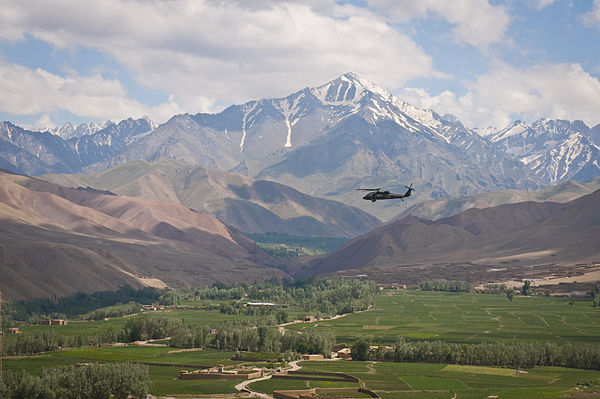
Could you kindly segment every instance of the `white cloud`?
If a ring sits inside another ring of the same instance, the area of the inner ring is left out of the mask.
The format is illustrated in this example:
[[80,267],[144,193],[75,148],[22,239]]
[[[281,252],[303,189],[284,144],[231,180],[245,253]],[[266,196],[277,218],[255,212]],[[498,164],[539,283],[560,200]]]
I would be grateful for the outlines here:
[[[51,119],[50,115],[48,114],[44,114],[40,119],[36,121],[34,127],[33,125],[34,130],[38,130],[42,131],[52,129],[56,127],[56,125]],[[24,126],[22,127],[26,127],[28,126]]]
[[[263,0],[228,2],[184,0],[172,1],[128,1],[110,0],[95,2],[83,2],[76,0],[61,0],[45,2],[23,0],[4,5],[0,18],[0,36],[13,41],[27,32],[40,39],[60,47],[88,46],[109,54],[129,70],[138,83],[168,93],[184,112],[217,111],[215,103],[240,103],[254,98],[284,96],[307,85],[316,85],[349,71],[357,72],[362,76],[390,88],[400,87],[412,78],[444,76],[435,70],[431,57],[410,38],[389,26],[384,19],[368,10],[350,5],[338,5],[334,1],[318,2],[283,2]],[[139,104],[120,104],[122,108],[139,106]],[[112,82],[104,81],[102,87],[110,86]],[[125,103],[125,92],[118,95]],[[158,107],[165,112],[169,107]]]
[[591,27],[595,28],[600,29],[600,0],[594,0],[594,2],[591,10],[587,13],[583,15],[583,20],[585,24]]
[[530,7],[540,10],[556,2],[556,0],[528,0]]
[[158,120],[163,120],[173,115],[179,108],[173,101],[153,108],[148,107],[135,100],[128,98],[124,89],[119,81],[104,79],[101,75],[85,76],[72,75],[63,77],[38,68],[34,70],[21,65],[0,61],[0,109],[11,114],[27,115],[44,114],[38,125],[43,124],[47,127],[52,123],[49,114],[61,109],[68,111],[76,115],[101,120],[110,119],[118,121],[128,117],[139,117],[147,115]]
[[407,22],[413,19],[432,17],[442,18],[454,25],[453,34],[457,41],[482,48],[494,43],[504,40],[504,35],[510,22],[510,16],[504,7],[500,5],[492,5],[486,0],[455,0],[451,1],[429,0],[405,0],[400,2],[396,0],[368,0],[368,4],[377,11],[382,13],[392,20],[400,22]]
[[435,96],[431,96],[423,90],[413,89],[405,89],[397,94],[415,105],[434,109],[440,113],[451,113],[457,115],[468,127],[483,127],[490,126],[503,127],[517,117],[530,121],[545,117],[573,120],[580,119],[592,126],[600,122],[600,81],[588,73],[578,64],[558,64],[540,65],[522,70],[501,63],[495,69],[471,82],[466,83],[467,93],[461,97],[447,91]]

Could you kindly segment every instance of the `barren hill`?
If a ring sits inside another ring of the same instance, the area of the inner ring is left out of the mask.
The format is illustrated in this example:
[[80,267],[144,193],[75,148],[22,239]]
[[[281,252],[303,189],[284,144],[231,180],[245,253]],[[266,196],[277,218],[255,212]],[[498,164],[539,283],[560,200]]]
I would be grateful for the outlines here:
[[253,242],[237,231],[209,215],[199,213],[177,204],[167,204],[145,199],[127,197],[90,189],[73,189],[24,176],[0,171],[0,288],[6,297],[14,299],[68,295],[81,290],[88,292],[117,288],[125,283],[134,286],[179,286],[200,285],[217,281],[234,282],[284,276],[283,271],[266,266],[278,263],[257,248]]
[[338,272],[342,274],[355,273],[359,270],[383,281],[398,281],[417,282],[427,278],[462,279],[472,281],[478,281],[484,278],[493,280],[494,274],[529,277],[543,269],[549,274],[565,266],[580,264],[600,264],[600,190],[593,193],[564,204],[549,202],[540,203],[530,202],[503,205],[485,209],[471,209],[451,217],[441,219],[434,222],[412,217],[407,217],[386,225],[353,240],[329,255],[312,261],[301,273],[314,275]]
[[343,237],[351,237],[365,233],[379,226],[380,220],[356,208],[334,201],[310,196],[282,184],[264,180],[257,180],[235,173],[193,165],[178,161],[162,159],[151,163],[143,161],[134,161],[94,175],[46,175],[41,178],[68,186],[90,186],[98,189],[109,190],[119,194],[178,204],[210,214],[245,233],[260,233],[274,232],[300,236]]
[[542,202],[546,201],[557,202],[568,202],[585,195],[590,194],[596,190],[600,189],[600,176],[591,181],[585,183],[581,183],[576,181],[569,181],[538,191],[531,192],[514,190],[509,190],[477,194],[459,198],[449,198],[419,202],[411,206],[394,218],[393,220],[398,220],[407,216],[414,216],[425,219],[432,220],[436,220],[454,215],[472,208],[477,208],[482,209],[512,203],[516,203],[530,201]]

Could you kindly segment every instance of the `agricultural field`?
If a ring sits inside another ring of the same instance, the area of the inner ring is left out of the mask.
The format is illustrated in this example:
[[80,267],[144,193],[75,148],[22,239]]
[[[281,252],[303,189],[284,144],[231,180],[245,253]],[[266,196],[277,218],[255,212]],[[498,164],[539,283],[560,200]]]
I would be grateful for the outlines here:
[[[69,320],[67,325],[63,326],[56,326],[25,324],[17,325],[24,334],[29,334],[52,331],[56,334],[67,336],[90,336],[102,334],[110,330],[115,330],[122,329],[127,322],[128,318],[137,316],[135,315],[121,317],[114,317],[106,320],[90,321],[76,321]],[[156,315],[164,318],[181,320],[185,325],[206,324],[246,319],[258,319],[262,316],[237,315],[225,314],[217,310],[192,309],[188,310],[167,310],[143,312],[143,314]],[[305,313],[300,307],[292,306],[285,309],[290,318],[299,317],[303,317]],[[190,301],[183,304],[187,306],[195,306],[195,301]]]
[[589,380],[596,380],[600,378],[600,371],[579,370],[553,367],[544,367],[518,371],[500,368],[431,364],[381,362],[354,362],[341,361],[337,362],[303,362],[303,371],[342,371],[359,378],[366,388],[372,390],[384,399],[425,398],[450,398],[455,396],[462,399],[495,397],[502,398],[558,398],[579,392],[575,388],[578,382]]
[[[515,340],[529,341],[574,342],[600,342],[600,309],[591,307],[591,299],[581,299],[546,297],[530,297],[516,296],[511,303],[503,294],[456,293],[407,290],[405,291],[389,291],[375,298],[375,309],[332,320],[326,320],[315,323],[318,328],[330,329],[335,333],[338,342],[351,343],[362,335],[372,335],[374,343],[392,345],[400,334],[409,340],[442,340],[455,343],[508,342]],[[301,330],[308,327],[305,323],[288,327]]]
[[[77,363],[134,362],[160,364],[165,366],[149,365],[150,376],[152,383],[151,392],[155,395],[180,394],[193,394],[232,393],[237,392],[234,387],[239,381],[200,380],[182,381],[177,378],[180,370],[185,369],[189,370],[206,368],[221,364],[226,366],[243,363],[231,360],[234,353],[214,350],[190,352],[167,353],[174,348],[162,347],[132,346],[124,347],[95,347],[71,349],[34,356],[22,356],[5,358],[3,362],[4,369],[24,369],[33,374],[37,374],[43,368],[73,365]],[[193,367],[181,367],[180,365],[195,366]]]
[[[351,343],[363,335],[372,336],[374,344],[392,345],[400,335],[410,341],[425,340],[441,340],[458,343],[503,342],[509,343],[515,340],[531,342],[541,341],[583,343],[600,343],[600,309],[591,307],[591,299],[516,296],[511,303],[505,295],[435,292],[405,291],[386,291],[375,297],[375,308],[335,319],[288,325],[284,328],[299,331],[313,326],[335,332],[337,342]],[[376,391],[383,399],[406,398],[488,398],[555,398],[584,393],[593,398],[594,393],[577,391],[577,384],[589,381],[600,381],[600,371],[549,367],[540,367],[515,371],[507,368],[418,363],[339,361],[307,361],[301,363],[304,371],[347,373],[360,379],[360,383],[275,380],[260,381],[251,385],[254,390],[270,393],[274,390],[320,387],[363,387]],[[151,393],[155,395],[205,395],[235,392],[236,381],[201,380],[181,381],[177,379],[179,370],[238,364],[261,365],[252,360],[246,362],[231,360],[235,353],[215,350],[168,353],[175,349],[164,346],[126,346],[122,347],[82,347],[37,355],[4,358],[3,369],[24,369],[33,374],[38,374],[41,368],[92,362],[133,362],[150,363]],[[122,328],[129,317],[119,317],[95,322],[71,322],[66,326],[22,326],[25,335],[50,329],[58,334],[91,335],[110,329]],[[251,317],[238,315],[225,315],[216,310],[171,310],[156,313],[169,318],[183,319],[186,325]],[[286,310],[293,317],[302,313],[300,309]],[[262,363],[274,368],[281,363]]]
[[248,234],[248,236],[254,240],[261,249],[274,256],[281,257],[295,257],[299,256],[323,254],[331,252],[349,240],[345,238],[313,237],[305,237],[291,236],[273,233],[264,235],[256,234]]

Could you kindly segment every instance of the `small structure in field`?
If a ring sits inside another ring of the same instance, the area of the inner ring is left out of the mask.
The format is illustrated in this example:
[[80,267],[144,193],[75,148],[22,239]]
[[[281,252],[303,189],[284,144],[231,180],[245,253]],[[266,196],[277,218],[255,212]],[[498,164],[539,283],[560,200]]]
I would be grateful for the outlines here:
[[8,331],[9,334],[20,334],[21,332],[19,328],[13,327],[14,328],[9,328]]
[[323,360],[324,358],[325,357],[321,354],[306,354],[302,355],[302,357],[303,360]]
[[343,359],[347,359],[351,358],[351,349],[347,347],[341,349],[336,352],[337,357]]
[[209,379],[239,379],[246,380],[258,378],[264,376],[261,370],[257,368],[238,367],[238,368],[229,370],[225,369],[223,365],[221,365],[217,367],[207,369],[190,371],[184,370],[180,371],[179,379],[184,380]]
[[267,302],[249,302],[245,304],[247,307],[258,308],[272,308],[277,307],[277,305],[273,303]]
[[39,323],[42,325],[62,326],[67,325],[67,320],[63,319],[47,319],[43,320]]

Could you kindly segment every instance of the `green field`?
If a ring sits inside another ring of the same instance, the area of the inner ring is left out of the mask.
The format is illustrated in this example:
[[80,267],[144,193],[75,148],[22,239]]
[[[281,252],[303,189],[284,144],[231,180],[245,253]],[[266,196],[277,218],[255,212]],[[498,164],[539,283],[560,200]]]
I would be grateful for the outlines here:
[[[98,335],[110,330],[115,330],[122,329],[125,325],[129,317],[136,317],[134,316],[129,316],[125,317],[117,317],[106,320],[90,321],[69,321],[66,326],[31,325],[19,325],[19,327],[24,334],[28,334],[51,331],[58,335],[73,336],[81,335],[86,336]],[[246,319],[257,320],[261,316],[236,315],[224,314],[217,310],[190,309],[192,310],[168,310],[145,312],[143,314],[155,315],[170,319],[177,319],[182,320],[185,325],[207,324]],[[285,309],[290,318],[303,317],[306,313],[296,306],[292,306]],[[191,301],[185,305],[194,304]]]
[[180,381],[177,377],[182,367],[173,367],[174,364],[183,364],[197,366],[184,368],[190,370],[223,364],[224,366],[242,363],[230,360],[234,353],[212,350],[193,352],[167,353],[174,348],[161,347],[127,346],[102,348],[94,347],[66,350],[35,356],[22,356],[5,358],[3,362],[5,370],[10,369],[26,369],[29,373],[37,374],[42,367],[55,367],[83,363],[126,362],[159,363],[166,366],[149,366],[152,383],[151,392],[156,395],[179,394],[192,394],[231,393],[236,392],[233,386],[240,381],[199,380],[195,381]]
[[303,371],[342,371],[359,378],[366,388],[373,390],[383,398],[450,398],[454,392],[457,398],[486,398],[491,395],[501,398],[557,398],[570,393],[576,393],[574,389],[577,383],[583,380],[591,380],[600,378],[600,371],[579,370],[551,367],[541,367],[517,373],[513,370],[489,367],[449,366],[442,364],[427,364],[380,362],[303,362]]
[[[470,293],[428,292],[410,290],[388,292],[375,298],[376,309],[349,315],[345,317],[316,323],[319,328],[331,329],[336,335],[338,342],[352,342],[362,335],[371,335],[376,343],[393,344],[398,336],[402,335],[408,339],[441,340],[458,343],[499,342],[509,342],[513,340],[566,342],[600,342],[600,309],[591,307],[591,300],[547,297],[516,297],[510,303],[503,294],[493,295]],[[307,325],[302,324],[289,327],[295,329],[307,328]]]
[[[517,297],[510,303],[504,295],[490,295],[466,293],[408,291],[387,291],[375,298],[375,309],[346,316],[338,319],[288,325],[289,329],[300,330],[315,326],[334,331],[338,342],[350,343],[362,335],[372,335],[374,343],[393,344],[400,334],[410,340],[443,340],[457,343],[510,342],[514,340],[600,343],[600,309],[592,308],[590,300],[546,297]],[[344,372],[360,379],[361,383],[270,380],[253,384],[254,389],[269,393],[277,389],[299,389],[311,387],[353,387],[362,386],[375,391],[383,398],[449,398],[456,394],[458,398],[486,398],[493,395],[502,398],[556,398],[574,394],[578,382],[600,380],[600,371],[583,370],[551,367],[542,367],[518,371],[505,368],[437,364],[351,361],[317,362],[302,362],[304,371]],[[179,381],[177,376],[181,368],[168,365],[189,364],[200,368],[222,364],[229,365],[243,363],[231,360],[233,353],[214,350],[191,352],[167,353],[174,348],[127,346],[123,347],[87,347],[60,351],[40,355],[5,358],[3,364],[5,369],[23,369],[35,374],[43,367],[53,367],[84,362],[126,362],[160,363],[166,366],[150,366],[152,385],[151,392],[156,395],[234,393],[236,381]],[[23,326],[24,335],[50,329],[58,333],[73,335],[91,335],[112,328],[120,328],[128,321],[126,316],[105,321],[87,322],[74,322],[64,327]],[[182,310],[158,312],[164,317],[184,319],[186,325],[235,319],[248,316],[225,315],[213,310]],[[300,313],[300,309],[294,309],[293,313]]]
[[257,245],[271,255],[281,257],[294,257],[308,255],[322,254],[331,252],[349,240],[346,238],[315,237],[307,237],[291,236],[273,233],[271,234],[248,234],[249,237],[257,243]]

